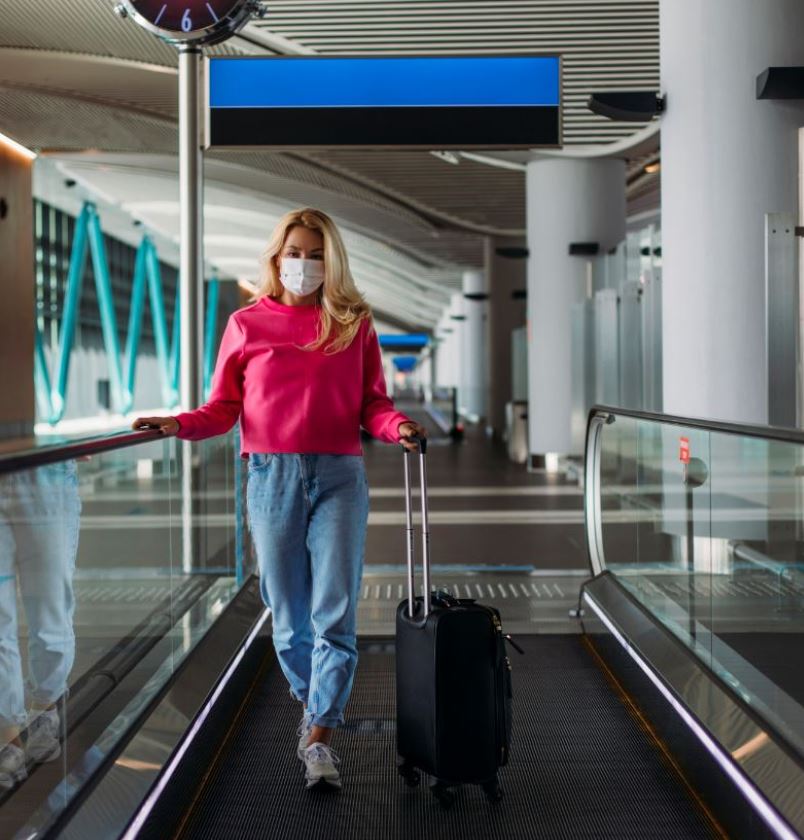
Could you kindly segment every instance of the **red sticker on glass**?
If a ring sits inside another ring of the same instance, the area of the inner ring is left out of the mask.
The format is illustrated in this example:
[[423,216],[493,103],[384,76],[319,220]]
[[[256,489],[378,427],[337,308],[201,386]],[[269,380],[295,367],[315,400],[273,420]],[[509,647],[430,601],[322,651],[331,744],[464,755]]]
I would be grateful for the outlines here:
[[685,437],[680,437],[679,460],[685,464],[689,464],[690,460],[690,446],[689,439]]

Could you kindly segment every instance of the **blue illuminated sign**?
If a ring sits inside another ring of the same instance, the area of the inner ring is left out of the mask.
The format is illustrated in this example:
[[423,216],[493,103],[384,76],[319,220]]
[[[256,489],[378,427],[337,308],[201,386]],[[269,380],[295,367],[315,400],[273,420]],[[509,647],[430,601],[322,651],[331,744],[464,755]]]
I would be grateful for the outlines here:
[[214,147],[239,146],[416,146],[436,149],[481,147],[554,146],[560,144],[560,60],[557,56],[261,57],[213,57],[208,64],[209,145]]
[[397,370],[403,373],[411,372],[415,369],[417,362],[417,357],[413,356],[398,356],[393,359],[393,363]]
[[559,63],[557,57],[468,57],[354,58],[269,58],[215,58],[210,61],[209,102],[211,108],[482,107],[515,106],[559,106]]
[[411,333],[407,334],[381,334],[378,336],[380,345],[383,349],[396,348],[421,349],[429,344],[429,336],[426,334]]

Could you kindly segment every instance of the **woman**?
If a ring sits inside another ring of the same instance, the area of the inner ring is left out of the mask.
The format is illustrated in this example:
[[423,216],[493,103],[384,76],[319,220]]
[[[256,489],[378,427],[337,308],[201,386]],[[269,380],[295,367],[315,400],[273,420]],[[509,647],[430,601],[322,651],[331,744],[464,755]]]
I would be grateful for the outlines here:
[[248,498],[249,523],[257,551],[262,598],[272,611],[274,647],[293,696],[304,704],[297,754],[304,763],[307,786],[341,787],[337,758],[330,746],[333,730],[343,722],[343,711],[351,690],[357,658],[356,619],[368,513],[368,491],[360,442],[360,426],[379,439],[415,449],[414,435],[426,435],[424,428],[395,410],[386,392],[380,351],[369,308],[352,280],[342,239],[332,220],[323,212],[307,208],[287,213],[277,224],[263,256],[264,275],[257,302],[232,314],[224,332],[209,401],[198,409],[171,417],[137,418],[132,427],[156,426],[183,439],[198,440],[227,432],[240,417],[243,455],[249,455]]

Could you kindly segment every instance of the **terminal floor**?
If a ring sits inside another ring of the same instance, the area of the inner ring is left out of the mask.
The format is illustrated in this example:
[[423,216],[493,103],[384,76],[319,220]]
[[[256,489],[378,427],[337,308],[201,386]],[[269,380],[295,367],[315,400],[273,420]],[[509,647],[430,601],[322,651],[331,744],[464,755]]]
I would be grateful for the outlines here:
[[354,690],[347,711],[347,723],[337,734],[333,746],[342,758],[343,791],[335,795],[324,795],[304,789],[302,767],[295,754],[299,705],[289,697],[280,670],[274,666],[258,684],[184,826],[182,840],[242,837],[268,837],[285,840],[377,838],[487,838],[491,840],[537,840],[623,838],[705,838],[719,835],[698,808],[658,748],[641,729],[578,636],[523,636],[525,656],[513,656],[515,708],[511,761],[499,774],[505,795],[500,805],[490,805],[478,787],[462,787],[452,810],[444,811],[424,785],[409,789],[396,774],[394,642],[363,640]]
[[[583,495],[576,482],[563,475],[553,475],[542,472],[531,473],[508,459],[503,445],[486,439],[479,431],[470,430],[463,442],[454,444],[443,439],[435,441],[428,449],[427,464],[430,498],[432,562],[441,564],[510,566],[521,565],[537,569],[578,570],[587,568],[583,520]],[[405,564],[403,469],[401,448],[370,443],[365,446],[366,468],[372,493],[366,556],[366,564]],[[413,463],[413,477],[416,484],[418,464]]]

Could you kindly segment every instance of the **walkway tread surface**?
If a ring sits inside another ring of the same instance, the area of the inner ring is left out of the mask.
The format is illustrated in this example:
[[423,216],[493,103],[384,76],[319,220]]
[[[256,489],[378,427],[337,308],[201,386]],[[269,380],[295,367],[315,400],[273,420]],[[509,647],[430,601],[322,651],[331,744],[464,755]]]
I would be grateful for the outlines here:
[[360,662],[345,727],[338,732],[333,746],[342,759],[343,791],[339,794],[321,795],[304,790],[302,766],[294,754],[300,706],[289,697],[282,673],[275,666],[257,690],[181,837],[186,838],[275,838],[285,840],[324,838],[331,840],[435,838],[449,840],[535,840],[623,838],[709,838],[719,836],[699,810],[657,748],[635,722],[577,636],[520,636],[527,655],[514,657],[515,726],[511,763],[500,772],[505,794],[502,804],[490,806],[478,787],[461,788],[454,809],[445,812],[424,786],[408,790],[396,773],[394,648],[392,641],[361,641]]

